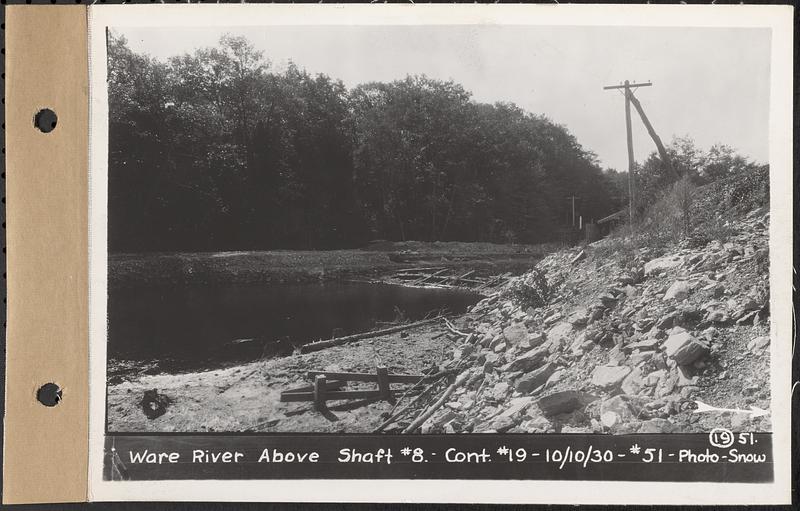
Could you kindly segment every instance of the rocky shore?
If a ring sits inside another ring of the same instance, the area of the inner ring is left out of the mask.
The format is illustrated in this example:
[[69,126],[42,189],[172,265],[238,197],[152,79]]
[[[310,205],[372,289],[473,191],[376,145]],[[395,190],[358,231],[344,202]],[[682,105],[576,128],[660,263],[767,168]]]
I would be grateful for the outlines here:
[[[421,426],[420,432],[603,433],[649,433],[704,432],[716,426],[749,431],[770,431],[770,378],[768,209],[758,209],[730,223],[726,241],[712,241],[698,246],[686,241],[669,251],[637,246],[637,239],[609,238],[585,247],[555,253],[542,260],[535,269],[517,279],[517,285],[535,285],[536,277],[543,274],[554,291],[546,306],[525,308],[502,293],[481,301],[473,310],[482,316],[464,329],[464,343],[453,349],[447,366],[467,366],[469,384],[456,389],[449,400]],[[698,402],[719,408],[738,409],[742,412],[697,412]]]

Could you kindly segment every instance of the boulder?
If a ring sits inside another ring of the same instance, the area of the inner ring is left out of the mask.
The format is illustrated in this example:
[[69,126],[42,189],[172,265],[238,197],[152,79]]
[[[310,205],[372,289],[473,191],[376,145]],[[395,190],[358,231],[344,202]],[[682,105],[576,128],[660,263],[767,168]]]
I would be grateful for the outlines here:
[[563,425],[560,431],[561,434],[589,434],[593,433],[592,427],[580,426]]
[[501,413],[501,416],[512,417],[517,414],[525,410],[533,401],[533,397],[519,397],[519,398],[510,399],[508,408]]
[[528,335],[527,336],[520,345],[523,348],[535,348],[542,345],[545,341],[546,337],[543,332],[536,332]]
[[508,343],[512,345],[519,345],[526,340],[528,335],[528,331],[524,324],[520,323],[515,323],[503,329],[503,335]]
[[521,424],[526,433],[544,433],[549,431],[552,426],[549,420],[541,415],[537,415],[537,416]]
[[680,331],[670,335],[664,344],[667,356],[671,358],[680,365],[686,365],[691,363],[707,354],[709,350],[707,346],[693,337],[688,331]]
[[554,385],[559,382],[563,378],[565,371],[562,369],[558,369],[548,378],[546,382],[546,386],[549,387]]
[[645,383],[641,369],[637,367],[632,370],[625,378],[622,382],[621,389],[625,394],[632,395],[636,395],[645,387]]
[[498,433],[502,433],[507,431],[515,426],[513,419],[512,420],[510,416],[500,415],[492,421],[490,428]]
[[600,404],[600,419],[602,424],[607,427],[611,427],[622,422],[629,422],[635,419],[634,411],[629,404],[627,397],[621,395],[610,398],[604,401]]
[[608,365],[596,367],[592,374],[591,384],[604,389],[610,389],[619,386],[626,376],[631,372],[631,368],[626,366],[611,366]]
[[602,306],[607,307],[612,307],[616,304],[617,300],[615,296],[610,293],[606,292],[598,296],[598,299],[602,305]]
[[493,396],[498,399],[504,397],[507,393],[510,387],[507,382],[502,381],[497,383],[493,388],[492,393]]
[[645,380],[645,385],[653,387],[657,386],[667,375],[667,371],[663,370],[658,370],[651,372],[653,373],[648,374]]
[[626,348],[633,350],[637,349],[643,351],[651,351],[657,349],[660,343],[660,340],[656,338],[647,338],[640,341],[627,345]]
[[671,300],[673,299],[679,301],[683,300],[688,297],[691,288],[687,282],[683,280],[676,280],[668,289],[664,295],[663,300]]
[[518,392],[527,394],[540,386],[545,384],[550,376],[554,373],[557,367],[554,363],[548,362],[541,367],[529,373],[524,375],[515,382],[515,387]]
[[643,422],[642,422],[637,433],[644,434],[673,433],[677,432],[681,429],[666,419],[660,418],[654,418]]
[[579,409],[585,406],[584,396],[581,392],[572,390],[557,392],[541,398],[537,402],[539,407],[545,415],[551,416],[563,413],[568,413]]
[[567,321],[574,327],[581,327],[586,325],[589,319],[588,311],[584,309],[579,309],[574,312],[568,316]]
[[547,333],[547,339],[552,341],[554,343],[560,344],[562,340],[570,336],[573,331],[573,325],[567,322],[559,322],[552,327]]
[[747,346],[751,352],[758,352],[766,347],[770,344],[770,336],[761,336],[753,339],[749,342]]
[[492,367],[497,366],[500,356],[492,351],[485,350],[480,353],[478,357],[478,362],[482,362]]
[[676,369],[677,382],[677,386],[680,387],[692,386],[696,384],[698,380],[695,370],[691,366],[687,366],[679,365]]
[[549,316],[544,319],[544,322],[545,326],[549,326],[560,320],[563,317],[561,313],[556,312]]
[[760,309],[762,306],[758,301],[753,298],[748,296],[744,300],[740,308],[744,311],[752,311]]
[[648,276],[666,270],[674,268],[680,265],[682,261],[682,257],[675,255],[670,256],[666,256],[654,259],[644,264],[644,273]]
[[544,346],[529,350],[502,368],[505,372],[520,371],[527,372],[539,367],[544,362],[548,355],[548,351]]
[[735,413],[731,415],[730,421],[731,425],[731,430],[735,432],[746,431],[750,430],[750,415],[747,413]]
[[589,326],[583,333],[585,340],[590,340],[594,342],[599,342],[599,341],[603,334],[603,330],[595,326]]
[[678,311],[673,311],[663,316],[657,321],[655,326],[659,329],[667,329],[671,328],[674,324],[675,319],[678,315]]
[[726,323],[729,319],[728,315],[724,312],[720,310],[709,310],[704,320],[715,323]]

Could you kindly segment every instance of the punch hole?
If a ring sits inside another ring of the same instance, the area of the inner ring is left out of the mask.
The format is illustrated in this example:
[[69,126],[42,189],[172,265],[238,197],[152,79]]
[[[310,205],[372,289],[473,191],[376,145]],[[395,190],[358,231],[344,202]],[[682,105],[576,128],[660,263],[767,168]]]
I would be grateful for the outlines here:
[[57,115],[51,109],[45,108],[36,113],[34,120],[34,126],[44,133],[48,133],[54,130],[57,124]]
[[49,407],[54,407],[62,400],[62,389],[57,385],[53,383],[46,383],[39,388],[36,395],[37,400],[43,405]]

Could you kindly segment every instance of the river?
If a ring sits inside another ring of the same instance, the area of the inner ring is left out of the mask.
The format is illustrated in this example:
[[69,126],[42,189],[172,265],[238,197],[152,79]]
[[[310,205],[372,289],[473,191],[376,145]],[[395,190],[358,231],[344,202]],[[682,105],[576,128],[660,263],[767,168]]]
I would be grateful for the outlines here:
[[461,314],[480,299],[480,295],[462,290],[415,288],[384,284],[352,282],[328,282],[311,284],[242,284],[142,287],[110,290],[108,305],[108,359],[142,362],[168,361],[172,369],[191,369],[196,367],[253,360],[265,356],[280,356],[292,353],[294,347],[321,339],[371,330],[380,323],[399,319],[418,320],[439,309]]

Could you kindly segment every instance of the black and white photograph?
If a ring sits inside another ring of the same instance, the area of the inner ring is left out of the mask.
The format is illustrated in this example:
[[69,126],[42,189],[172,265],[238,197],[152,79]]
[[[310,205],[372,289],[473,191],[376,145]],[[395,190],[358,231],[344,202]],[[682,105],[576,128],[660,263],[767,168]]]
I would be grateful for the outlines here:
[[[775,341],[770,277],[775,188],[771,118],[773,29],[755,26],[660,26],[510,23],[263,23],[255,16],[250,24],[107,24],[103,38],[107,111],[107,190],[105,435],[256,434],[427,436],[499,435],[620,437],[642,435],[770,434],[773,430]],[[127,459],[106,443],[106,480],[124,480]]]
[[108,30],[109,156],[108,426],[110,431],[397,433],[660,433],[708,431],[715,426],[769,432],[769,174],[767,136],[770,32],[766,30],[419,26],[250,27]]

